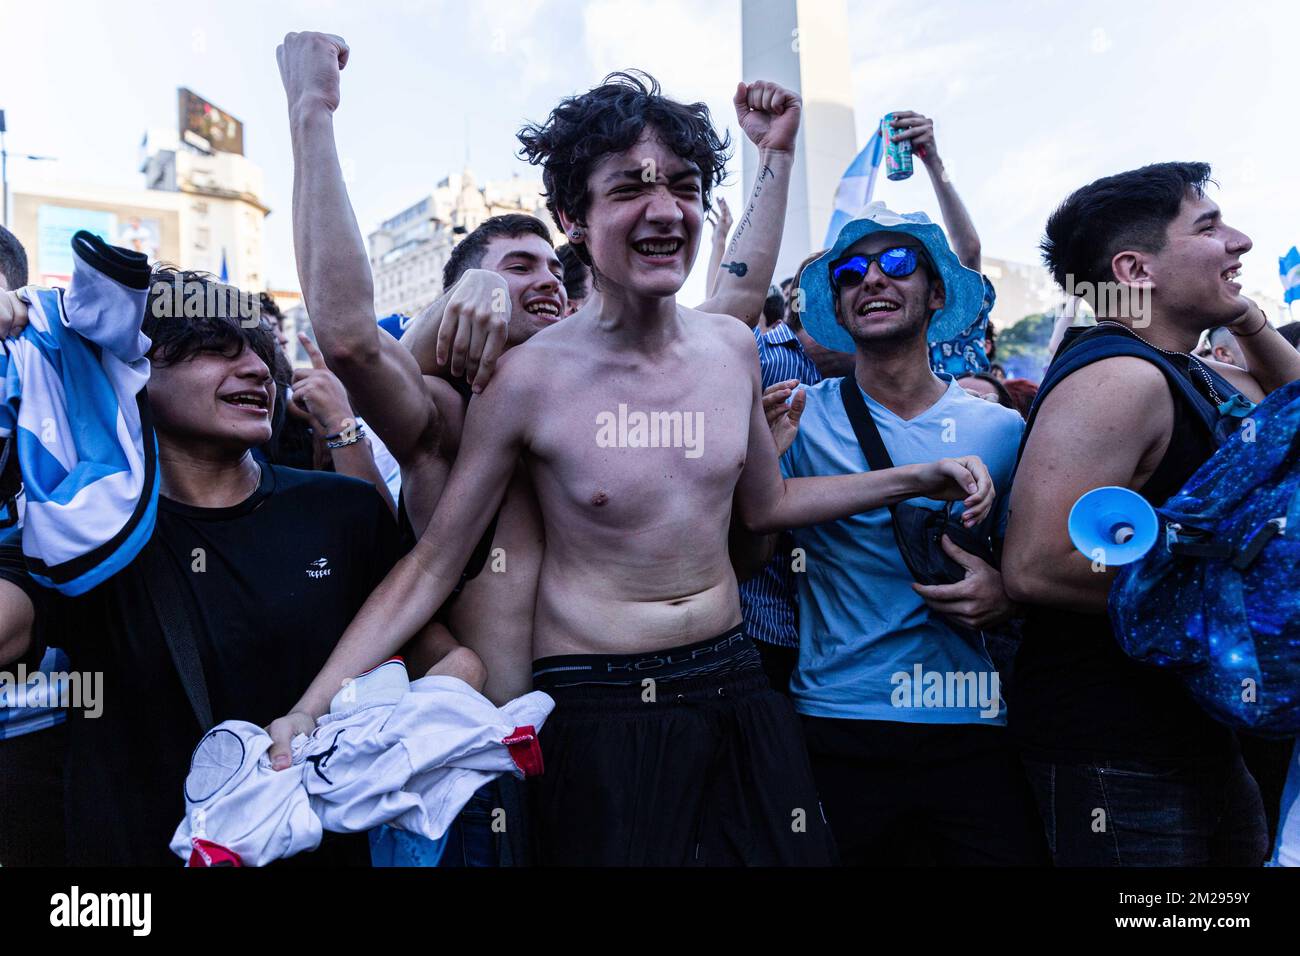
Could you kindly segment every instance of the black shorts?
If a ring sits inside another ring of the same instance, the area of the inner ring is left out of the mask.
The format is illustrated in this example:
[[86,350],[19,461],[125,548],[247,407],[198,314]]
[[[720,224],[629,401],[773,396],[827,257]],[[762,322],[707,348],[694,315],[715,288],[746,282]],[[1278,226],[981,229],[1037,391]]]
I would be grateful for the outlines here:
[[717,638],[652,654],[551,657],[534,662],[534,685],[554,697],[558,705],[539,734],[546,767],[542,776],[530,782],[537,861],[544,865],[716,866],[737,865],[828,865],[834,862],[834,847],[817,798],[800,723],[789,701],[771,688],[752,643],[739,627]]

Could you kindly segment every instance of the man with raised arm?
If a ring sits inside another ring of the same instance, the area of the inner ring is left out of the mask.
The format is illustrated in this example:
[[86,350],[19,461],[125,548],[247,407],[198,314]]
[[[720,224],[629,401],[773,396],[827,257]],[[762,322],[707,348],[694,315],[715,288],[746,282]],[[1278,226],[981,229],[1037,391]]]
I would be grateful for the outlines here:
[[[967,521],[981,520],[993,503],[989,474],[977,458],[964,458],[824,479],[782,480],[764,414],[752,333],[737,319],[683,308],[675,300],[698,251],[702,218],[727,156],[703,104],[685,105],[663,97],[652,79],[617,73],[591,92],[564,100],[544,123],[519,133],[528,159],[543,165],[549,209],[592,266],[597,295],[585,309],[505,354],[491,384],[470,403],[459,452],[446,489],[421,539],[372,596],[295,710],[271,724],[273,763],[286,766],[293,734],[310,731],[340,684],[405,642],[446,599],[522,457],[536,488],[546,539],[533,628],[534,683],[558,701],[542,739],[549,767],[532,795],[539,862],[585,864],[822,864],[833,858],[798,724],[789,703],[768,685],[742,627],[726,537],[733,504],[747,529],[762,532],[827,520],[919,496],[965,501]],[[339,40],[291,37],[280,53],[288,85],[336,87],[348,50]],[[798,99],[783,93],[755,123],[780,131]]]
[[[481,349],[517,346],[566,313],[560,264],[545,224],[531,215],[513,214],[488,218],[457,244],[443,270],[445,292],[422,315],[436,329],[440,322],[461,348],[455,369],[444,364],[437,375],[424,375],[406,347],[376,323],[370,266],[341,173],[331,116],[341,97],[336,68],[326,88],[306,87],[296,72],[281,71],[288,100],[295,165],[293,216],[296,252],[304,298],[326,363],[344,384],[367,425],[383,440],[401,467],[403,487],[398,518],[413,538],[423,532],[441,494],[456,450]],[[531,626],[542,544],[540,519],[526,473],[517,468],[504,501],[466,564],[454,599],[438,615],[456,639],[479,655],[488,673],[485,695],[499,705],[530,690]],[[510,778],[486,784],[460,821],[466,859],[475,865],[516,858],[525,851],[515,818],[524,816]],[[404,649],[412,669],[420,673],[455,645],[441,638]],[[487,820],[498,807],[506,811],[508,840],[468,821]],[[318,35],[300,34],[287,38],[286,47],[332,42]],[[475,322],[480,304],[483,315],[501,320],[486,330]],[[470,849],[496,845],[494,854]],[[417,338],[418,321],[404,336]],[[465,366],[465,352],[472,350],[473,364]],[[467,341],[474,330],[487,337]]]
[[[487,385],[500,354],[557,320],[565,311],[561,267],[545,226],[531,216],[513,215],[489,219],[458,244],[444,271],[444,293],[416,319],[400,344],[376,327],[370,267],[343,180],[333,133],[332,113],[341,101],[337,70],[326,88],[306,88],[293,73],[282,73],[289,104],[295,162],[294,207],[295,245],[304,297],[329,368],[341,378],[365,422],[381,437],[403,469],[402,515],[417,535],[422,533],[442,491],[450,463],[455,457],[468,394]],[[485,695],[499,703],[527,691],[531,617],[541,553],[541,527],[526,473],[517,471],[499,512],[475,550],[456,599],[447,611],[450,631],[482,657],[490,675]],[[703,309],[737,315],[752,325],[760,314],[783,226],[798,110],[792,111],[782,129],[770,130],[770,104],[780,88],[771,83],[740,84],[733,100],[740,122],[760,148],[761,170],[741,225],[748,238],[731,243],[733,266]],[[285,46],[337,41],[319,34],[293,34]],[[331,242],[312,242],[312,236],[331,236]],[[496,556],[488,573],[482,573],[490,555]]]
[[[382,439],[403,469],[402,515],[416,536],[422,533],[439,498],[457,447],[469,386],[461,376],[423,376],[411,352],[377,325],[373,305],[373,282],[363,240],[347,196],[334,140],[332,115],[340,100],[337,68],[328,87],[306,87],[291,70],[282,73],[288,98],[295,165],[293,216],[297,260],[304,297],[326,364],[343,382],[363,419]],[[516,477],[494,524],[469,566],[455,602],[447,610],[447,624],[456,638],[481,656],[490,676],[484,694],[499,704],[528,690],[532,612],[542,539],[533,496],[522,473]],[[563,314],[565,304],[558,263],[545,224],[531,216],[515,215],[489,218],[456,246],[444,274],[448,290],[427,312],[451,315],[446,327],[470,331],[472,315],[462,315],[462,302],[473,302],[476,288],[488,289],[482,299],[490,310],[495,288],[502,288],[498,313],[509,318],[492,331],[506,347],[520,343]],[[318,35],[304,34],[288,37],[287,47],[329,42]],[[482,573],[490,548],[500,549],[499,573]],[[476,285],[473,274],[491,275],[496,285]],[[422,658],[414,664],[419,669],[434,662]]]

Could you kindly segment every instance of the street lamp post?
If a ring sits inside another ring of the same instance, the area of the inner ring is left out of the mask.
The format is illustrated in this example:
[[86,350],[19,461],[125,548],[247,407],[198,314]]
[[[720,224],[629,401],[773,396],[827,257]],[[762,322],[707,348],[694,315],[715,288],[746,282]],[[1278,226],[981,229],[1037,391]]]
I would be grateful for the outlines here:
[[[7,161],[9,156],[5,144],[6,123],[4,110],[0,110],[0,189],[2,189],[2,199],[0,199],[0,224],[8,229],[9,191],[7,173]],[[56,157],[25,154],[17,154],[17,158],[25,159],[33,161],[54,161]]]
[[8,192],[7,169],[7,151],[5,147],[4,137],[6,130],[4,110],[0,110],[0,182],[3,188],[3,199],[0,208],[0,217],[3,221],[4,228],[8,228]]

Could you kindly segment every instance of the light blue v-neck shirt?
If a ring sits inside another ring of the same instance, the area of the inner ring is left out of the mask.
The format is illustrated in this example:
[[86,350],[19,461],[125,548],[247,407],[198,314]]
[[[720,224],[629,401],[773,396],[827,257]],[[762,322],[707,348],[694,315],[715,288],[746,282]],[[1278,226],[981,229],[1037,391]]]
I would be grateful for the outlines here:
[[[958,634],[913,591],[911,577],[896,547],[888,510],[881,508],[845,519],[794,530],[795,547],[803,549],[807,570],[795,574],[799,598],[800,659],[790,686],[800,713],[823,717],[931,723],[1005,723],[995,675],[986,652]],[[990,470],[998,496],[996,511],[1001,524],[1024,422],[1017,412],[971,395],[946,376],[948,388],[935,404],[911,420],[902,419],[864,393],[864,398],[894,464],[903,465],[977,454]],[[838,377],[810,387],[796,440],[780,462],[785,477],[836,475],[870,470],[842,405]],[[937,502],[913,498],[913,504],[940,507]]]

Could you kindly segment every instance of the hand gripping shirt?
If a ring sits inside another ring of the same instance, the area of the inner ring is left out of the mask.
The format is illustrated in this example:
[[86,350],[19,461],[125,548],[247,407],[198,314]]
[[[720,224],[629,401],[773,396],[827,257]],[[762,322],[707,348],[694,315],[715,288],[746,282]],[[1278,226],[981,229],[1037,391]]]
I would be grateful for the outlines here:
[[395,658],[348,684],[337,694],[311,736],[298,735],[292,743],[292,768],[277,773],[266,756],[271,740],[260,728],[242,721],[226,721],[205,735],[196,750],[185,785],[187,813],[172,839],[171,850],[194,865],[204,865],[213,845],[234,855],[245,865],[260,865],[316,847],[323,831],[361,832],[386,823],[438,841],[477,789],[506,771],[520,777],[541,773],[541,754],[536,734],[555,705],[546,693],[532,692],[498,707],[457,678],[432,675],[409,683],[403,663]]

